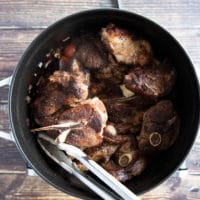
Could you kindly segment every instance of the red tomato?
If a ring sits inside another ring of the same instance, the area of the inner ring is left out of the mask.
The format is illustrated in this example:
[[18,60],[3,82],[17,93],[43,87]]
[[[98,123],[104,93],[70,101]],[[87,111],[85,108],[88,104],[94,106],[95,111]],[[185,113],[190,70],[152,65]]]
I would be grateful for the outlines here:
[[74,54],[76,50],[75,45],[71,44],[70,44],[66,46],[65,46],[63,50],[63,55],[67,57],[72,57]]

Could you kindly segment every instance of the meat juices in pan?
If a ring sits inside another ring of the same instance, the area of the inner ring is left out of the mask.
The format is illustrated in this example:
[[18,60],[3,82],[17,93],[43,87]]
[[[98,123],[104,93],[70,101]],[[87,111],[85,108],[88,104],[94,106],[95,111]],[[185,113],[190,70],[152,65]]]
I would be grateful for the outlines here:
[[[165,96],[170,94],[174,86],[176,78],[176,71],[168,59],[158,61],[154,56],[153,49],[149,41],[141,36],[113,24],[109,24],[103,27],[96,33],[89,33],[76,38],[72,38],[66,46],[60,48],[60,54],[54,57],[58,66],[54,66],[55,70],[45,79],[41,85],[37,86],[38,93],[33,95],[33,99],[30,105],[30,112],[34,119],[32,122],[32,128],[65,123],[77,122],[82,124],[82,126],[68,129],[46,130],[47,134],[54,138],[57,143],[63,142],[77,146],[84,150],[90,158],[96,161],[117,179],[123,182],[141,174],[151,163],[149,155],[155,156],[170,148],[174,144],[179,133],[180,120],[172,101]],[[79,168],[83,170],[88,170],[81,164],[75,160]]]

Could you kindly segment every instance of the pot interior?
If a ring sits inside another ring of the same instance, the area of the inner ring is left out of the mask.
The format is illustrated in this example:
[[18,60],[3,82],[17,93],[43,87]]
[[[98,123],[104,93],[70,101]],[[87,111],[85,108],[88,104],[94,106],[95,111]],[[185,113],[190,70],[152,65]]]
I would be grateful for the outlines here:
[[177,41],[164,30],[154,23],[140,16],[123,11],[109,9],[105,10],[102,9],[82,12],[65,18],[51,26],[36,38],[31,44],[22,57],[14,73],[10,91],[10,115],[13,132],[18,146],[24,157],[40,176],[59,189],[72,195],[86,199],[99,199],[96,195],[72,176],[65,172],[46,157],[43,152],[39,149],[36,139],[33,134],[31,134],[27,125],[28,111],[27,105],[25,100],[28,94],[28,89],[35,83],[38,78],[34,76],[35,73],[40,74],[44,73],[44,69],[38,67],[38,63],[44,60],[46,55],[50,49],[54,49],[62,44],[62,40],[70,35],[71,39],[85,31],[91,31],[96,32],[102,27],[112,22],[131,31],[136,32],[145,37],[152,45],[155,57],[161,60],[167,56],[171,58],[174,65],[177,71],[177,79],[171,99],[172,98],[181,120],[181,129],[177,140],[173,147],[162,153],[162,156],[149,166],[145,172],[141,175],[127,182],[126,186],[136,193],[140,194],[154,187],[168,177],[181,163],[189,151],[194,141],[197,131],[199,119],[199,92],[197,79],[192,65],[188,57]]

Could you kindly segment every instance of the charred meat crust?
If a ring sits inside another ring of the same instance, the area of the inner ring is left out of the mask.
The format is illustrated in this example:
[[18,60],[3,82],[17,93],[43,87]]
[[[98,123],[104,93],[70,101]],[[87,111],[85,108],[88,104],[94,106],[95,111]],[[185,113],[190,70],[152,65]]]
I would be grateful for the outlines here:
[[101,131],[101,127],[102,121],[100,114],[95,111],[91,106],[86,104],[87,105],[83,105],[67,110],[60,115],[59,120],[61,121],[68,120],[81,121],[83,120],[88,121],[88,125],[92,127],[94,130],[98,132]]
[[105,163],[109,161],[111,157],[116,151],[119,146],[118,144],[112,144],[104,142],[99,146],[93,147],[92,147],[85,150],[85,152],[90,158],[91,159],[97,162],[101,163]]
[[[155,105],[150,108],[144,113],[143,120],[142,128],[140,134],[138,138],[139,146],[140,150],[145,151],[152,151],[163,150],[167,149],[173,145],[176,139],[179,132],[180,122],[180,120],[177,114],[171,101],[167,100],[164,100],[159,102]],[[152,140],[152,134],[155,136],[159,136],[158,140],[159,138],[158,144],[154,145],[151,140]]]
[[[71,130],[65,137],[65,133],[60,133],[64,135],[65,141],[67,143],[81,147],[90,147],[98,145],[102,143],[103,139],[103,128],[105,127],[107,120],[107,113],[104,104],[96,97],[92,99],[89,99],[73,108],[68,109],[61,113],[58,117],[58,121],[62,122],[63,121],[76,121],[83,122],[86,126],[79,128]],[[59,138],[58,141],[59,143]]]
[[139,66],[132,69],[125,77],[124,81],[127,88],[136,93],[153,98],[157,99],[168,94],[171,90],[175,83],[176,76],[176,72],[174,68],[171,66],[169,62],[164,62],[155,68],[151,66],[149,67],[139,67]]
[[84,36],[83,36],[79,39],[76,41],[77,45],[77,51],[75,56],[82,65],[87,68],[92,70],[99,69],[107,65],[108,61],[108,55],[100,40],[91,36],[86,35]]
[[149,42],[143,39],[137,39],[126,30],[115,26],[114,24],[109,24],[109,25],[101,30],[101,39],[102,41],[110,52],[115,58],[117,62],[131,65],[138,65],[136,64],[142,65],[142,66],[147,64],[151,61],[153,53],[151,46]]

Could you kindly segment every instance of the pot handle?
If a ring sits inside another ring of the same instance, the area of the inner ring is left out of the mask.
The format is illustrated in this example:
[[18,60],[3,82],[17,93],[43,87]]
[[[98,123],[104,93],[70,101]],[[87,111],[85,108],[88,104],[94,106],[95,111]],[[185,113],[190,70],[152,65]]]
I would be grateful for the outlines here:
[[11,83],[12,76],[11,76],[9,77],[8,77],[0,81],[0,87],[6,86],[10,86],[10,81]]
[[121,0],[116,0],[116,4],[118,5],[116,5],[118,9],[123,9]]
[[[11,132],[9,133],[3,132],[5,131],[0,131],[0,138],[7,139],[5,140],[13,141],[14,143],[14,139]],[[12,77],[11,75],[10,77],[8,77],[0,81],[0,87],[9,86],[10,86],[11,81]]]
[[[0,131],[0,138],[4,138],[3,139],[11,141],[15,143],[15,140],[14,140],[12,132],[8,133],[4,132],[5,131]],[[8,77],[2,80],[0,80],[0,88],[6,86],[10,86],[11,81],[12,77],[11,75],[10,77]],[[27,169],[27,175],[30,176],[37,176],[37,175],[33,169],[26,163]]]

